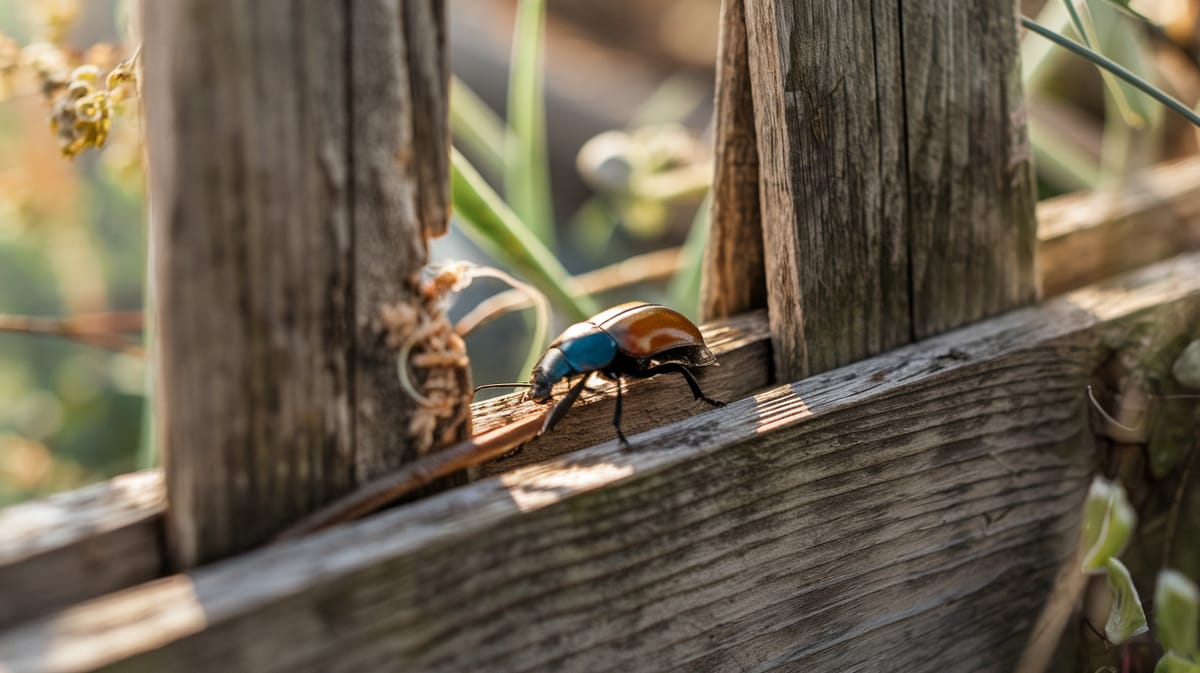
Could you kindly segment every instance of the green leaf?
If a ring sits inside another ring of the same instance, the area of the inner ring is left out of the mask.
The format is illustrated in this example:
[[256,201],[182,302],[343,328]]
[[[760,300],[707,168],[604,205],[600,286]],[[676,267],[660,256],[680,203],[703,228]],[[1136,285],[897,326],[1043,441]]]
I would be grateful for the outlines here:
[[1156,666],[1154,673],[1200,673],[1200,662],[1192,661],[1169,652],[1165,656],[1160,659]]
[[451,129],[456,145],[464,147],[483,167],[490,175],[498,178],[504,174],[504,155],[509,132],[503,121],[468,87],[457,76],[452,76],[450,81],[449,114]]
[[1121,553],[1128,543],[1136,524],[1136,514],[1129,502],[1124,489],[1119,483],[1107,481],[1101,477],[1096,477],[1091,484],[1085,504],[1083,534],[1085,553],[1081,569],[1086,573],[1103,572],[1107,562]]
[[[1046,93],[1050,77],[1058,68],[1058,63],[1066,54],[1055,46],[1054,41],[1023,39],[1020,46],[1020,54],[1022,71],[1021,78],[1027,94]],[[1062,2],[1047,2],[1043,6],[1036,18],[1031,20],[1056,34],[1064,32],[1070,25],[1070,18]]]
[[1115,7],[1122,12],[1130,16],[1153,26],[1159,25],[1149,18],[1135,10],[1131,6],[1131,0],[1105,0],[1111,5]]
[[1184,575],[1177,571],[1168,569],[1160,572],[1157,579],[1154,604],[1156,637],[1165,649],[1183,657],[1194,658],[1200,655],[1200,589]]
[[1028,131],[1039,181],[1043,181],[1062,191],[1072,191],[1093,189],[1101,183],[1101,177],[1096,158],[1087,155],[1086,151],[1059,133],[1047,131],[1035,120],[1031,118]]
[[543,41],[545,0],[519,0],[517,5],[508,93],[508,125],[512,130],[505,151],[505,194],[512,209],[545,244],[552,245],[554,234],[546,143],[543,80]]
[[674,307],[695,320],[699,314],[699,300],[704,250],[707,243],[710,225],[711,207],[711,191],[699,205],[682,251],[681,266],[669,283],[668,294]]
[[1066,49],[1091,61],[1100,67],[1114,74],[1184,117],[1193,124],[1200,126],[1200,115],[1178,101],[1165,92],[1118,64],[1088,48],[1053,31],[1022,15],[1021,20],[1022,26]]
[[599,311],[599,306],[589,297],[573,297],[566,289],[569,275],[556,258],[499,197],[457,149],[451,149],[451,198],[455,216],[464,226],[464,232],[489,255],[509,265],[518,275],[542,292],[574,321],[583,320]]
[[1148,631],[1147,620],[1128,569],[1117,558],[1109,558],[1106,565],[1108,581],[1113,597],[1113,603],[1105,629],[1105,634],[1109,641],[1115,644],[1121,644],[1138,635]]
[[[1135,109],[1116,75],[1102,68],[1098,68],[1104,83],[1109,92],[1118,111],[1125,123],[1134,128],[1142,128],[1146,122],[1146,116],[1140,111]],[[1082,38],[1084,45],[1099,55],[1101,41],[1096,31],[1086,3],[1082,0],[1063,0],[1078,35]],[[1084,14],[1079,13],[1076,6],[1077,1],[1084,7]]]
[[[1090,153],[1088,148],[1054,130],[1047,129],[1040,117],[1033,115],[1029,118],[1028,132],[1039,183],[1043,183],[1053,189],[1062,192],[1092,189],[1100,184],[1099,157]],[[1069,55],[1050,40],[1024,39],[1020,45],[1021,78],[1029,98],[1052,95],[1051,76],[1060,69],[1058,64]],[[1046,2],[1037,16],[1036,22],[1058,34],[1070,28],[1070,18],[1062,2]]]

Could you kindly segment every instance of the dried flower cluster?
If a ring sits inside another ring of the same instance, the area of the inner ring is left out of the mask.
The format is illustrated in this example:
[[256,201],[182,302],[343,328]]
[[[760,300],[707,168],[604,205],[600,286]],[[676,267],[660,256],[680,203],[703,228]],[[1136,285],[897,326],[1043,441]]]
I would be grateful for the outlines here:
[[79,66],[71,72],[64,90],[54,98],[50,121],[52,129],[58,138],[62,154],[67,157],[73,157],[89,147],[102,148],[110,131],[112,115],[122,102],[136,95],[136,78],[133,59],[121,62],[110,71],[101,86],[99,67],[90,64]]
[[385,304],[380,307],[380,320],[384,328],[388,347],[398,351],[398,372],[402,386],[419,405],[409,422],[409,434],[416,442],[419,455],[427,454],[436,446],[445,446],[459,439],[463,419],[469,420],[470,374],[465,342],[456,333],[446,314],[443,296],[457,285],[455,279],[448,277],[451,271],[438,275],[421,285],[421,303],[417,306],[405,303]]
[[63,46],[63,40],[79,14],[78,0],[48,0],[34,5],[40,36],[38,40],[22,48],[9,38],[0,34],[0,101],[23,93],[16,84],[26,76],[51,105],[50,126],[58,140],[63,156],[72,157],[89,148],[98,148],[104,145],[110,131],[113,116],[121,110],[122,103],[138,96],[135,63],[137,54],[117,64],[116,51],[111,45],[97,44],[81,54]]

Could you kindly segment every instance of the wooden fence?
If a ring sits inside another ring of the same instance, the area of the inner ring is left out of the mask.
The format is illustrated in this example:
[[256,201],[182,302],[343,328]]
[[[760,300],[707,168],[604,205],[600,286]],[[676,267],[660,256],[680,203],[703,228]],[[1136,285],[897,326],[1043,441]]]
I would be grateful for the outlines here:
[[[400,391],[382,331],[381,303],[423,306],[416,279],[446,215],[444,4],[439,0],[359,0],[349,3],[158,0],[146,4],[145,81],[159,302],[158,407],[166,467],[0,511],[0,672],[136,671],[922,670],[1039,671],[1045,654],[1026,645],[1056,640],[1076,595],[1054,584],[1076,546],[1083,495],[1097,462],[1088,385],[1119,398],[1138,363],[1172,357],[1200,326],[1200,160],[1168,165],[1112,189],[1034,205],[1011,3],[856,0],[817,7],[788,0],[728,0],[723,8],[713,234],[705,264],[705,337],[722,364],[701,373],[707,393],[732,403],[710,411],[673,380],[628,383],[624,422],[635,448],[624,452],[611,440],[612,387],[589,392],[556,431],[432,495],[314,535],[262,547],[270,536],[326,503],[418,458],[417,403]],[[545,409],[512,396],[472,407],[475,434],[532,418]],[[443,441],[467,432],[451,415],[438,422]]]

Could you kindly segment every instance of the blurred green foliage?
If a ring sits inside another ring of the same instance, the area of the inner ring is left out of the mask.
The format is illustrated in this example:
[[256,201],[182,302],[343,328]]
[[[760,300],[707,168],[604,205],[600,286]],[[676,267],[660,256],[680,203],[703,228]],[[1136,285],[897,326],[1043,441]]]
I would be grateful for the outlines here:
[[[136,116],[116,121],[108,149],[65,161],[48,126],[49,105],[40,94],[18,87],[0,106],[0,314],[51,316],[141,309],[145,252],[144,207]],[[143,405],[144,361],[135,355],[113,352],[51,336],[0,332],[0,505],[94,481],[134,469]],[[86,2],[65,39],[81,48],[118,39],[117,2]],[[0,2],[0,32],[24,44],[36,34],[34,3]]]

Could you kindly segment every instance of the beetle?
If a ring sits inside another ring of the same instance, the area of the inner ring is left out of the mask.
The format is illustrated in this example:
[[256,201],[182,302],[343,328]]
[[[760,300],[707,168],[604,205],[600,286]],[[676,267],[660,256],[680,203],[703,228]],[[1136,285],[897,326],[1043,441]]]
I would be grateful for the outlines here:
[[531,399],[543,403],[551,399],[552,385],[579,373],[584,376],[555,405],[544,422],[539,435],[549,432],[566,414],[579,397],[586,382],[593,372],[616,382],[617,392],[613,423],[622,446],[628,448],[629,443],[621,429],[622,397],[622,377],[646,378],[665,373],[679,373],[685,378],[695,399],[720,408],[724,403],[705,396],[690,368],[717,365],[715,357],[706,345],[697,326],[679,312],[662,305],[644,302],[629,302],[608,309],[583,322],[571,325],[554,341],[532,369],[529,385]]

